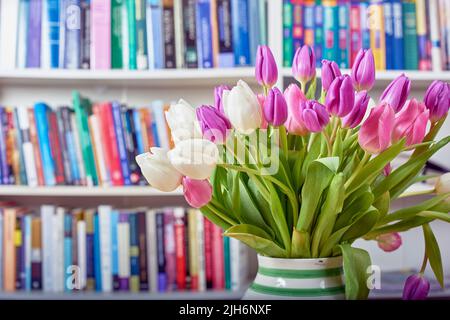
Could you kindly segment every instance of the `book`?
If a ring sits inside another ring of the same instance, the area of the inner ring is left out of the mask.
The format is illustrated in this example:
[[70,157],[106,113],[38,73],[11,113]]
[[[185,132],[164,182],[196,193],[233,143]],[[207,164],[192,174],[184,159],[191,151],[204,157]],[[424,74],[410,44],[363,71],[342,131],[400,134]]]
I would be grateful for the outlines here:
[[65,35],[64,46],[64,62],[63,67],[69,69],[76,69],[80,68],[80,40],[81,18],[81,9],[79,0],[65,0],[61,10],[64,10],[64,26],[65,30],[64,35]]
[[349,19],[350,33],[349,37],[350,41],[350,67],[352,67],[358,53],[358,51],[362,48],[361,25],[361,14],[359,1],[352,1],[351,3],[349,15]]
[[403,15],[402,2],[399,0],[392,0],[393,24],[393,37],[392,41],[393,53],[393,68],[399,70],[404,70],[404,46],[403,41],[404,37],[403,24]]
[[135,0],[136,30],[136,64],[138,70],[143,70],[148,69],[148,51],[147,44],[146,9],[146,0]]
[[91,63],[91,24],[92,26],[91,19],[91,0],[81,0],[80,3],[81,12],[80,19],[80,61],[82,69],[90,69]]
[[16,66],[16,52],[18,38],[17,36],[18,32],[19,6],[19,0],[10,0],[8,1],[1,1],[0,6],[0,67],[3,69],[14,69]]
[[130,287],[130,292],[139,292],[140,288],[140,282],[139,275],[140,277],[139,264],[139,254],[140,256],[139,247],[138,220],[136,214],[130,214],[128,218],[129,223],[130,227],[130,247],[129,251],[130,259],[130,281],[129,279]]
[[42,0],[30,0],[29,15],[28,26],[27,41],[27,45],[26,68],[40,68],[41,52],[41,24]]
[[385,39],[384,22],[383,24],[384,19],[382,2],[379,0],[371,0],[368,8],[369,12],[368,12],[370,19],[370,47],[373,53],[375,62],[375,66],[377,70],[386,70],[386,46]]
[[99,216],[96,212],[93,216],[93,265],[94,273],[95,291],[99,292],[103,291],[102,273],[101,254],[100,231],[99,220]]
[[157,273],[157,287],[159,292],[163,292],[166,291],[167,285],[167,280],[165,268],[166,267],[165,256],[165,250],[164,241],[165,237],[164,224],[164,212],[159,212],[155,214],[156,235],[156,239],[157,247],[156,245],[157,268],[158,272]]
[[63,179],[65,183],[70,185],[74,184],[74,180],[72,177],[72,173],[70,165],[69,151],[67,145],[66,133],[65,122],[64,118],[65,114],[63,114],[63,108],[58,108],[56,112],[56,120],[58,136],[58,143],[60,144],[62,160],[63,168],[64,179]]
[[148,262],[147,249],[147,240],[146,219],[147,219],[145,210],[137,212],[137,231],[138,235],[139,257],[139,291],[148,291],[150,287],[149,284]]
[[42,234],[41,217],[33,217],[32,221],[31,242],[32,249],[31,254],[31,290],[42,290]]
[[173,4],[174,20],[174,30],[175,40],[176,64],[176,68],[185,68],[185,56],[184,58],[185,52],[184,32],[183,11],[183,0],[174,0]]
[[259,8],[259,0],[248,0],[248,12],[249,12],[248,16],[249,20],[248,19],[248,24],[249,32],[248,30],[249,38],[249,49],[250,65],[255,65],[255,61],[257,53],[257,48],[261,43],[261,31],[259,25],[259,19],[260,21],[259,13],[260,15]]
[[58,0],[45,0],[43,3],[43,11],[41,37],[42,35],[41,44],[41,68],[58,68],[59,64],[59,46],[60,8],[60,4]]
[[350,1],[346,0],[339,0],[338,13],[339,29],[338,33],[339,43],[339,66],[342,68],[348,68],[349,66],[349,24],[349,9]]
[[314,20],[315,16],[315,1],[313,0],[305,0],[307,1],[303,1],[303,19],[302,17],[303,25],[303,40],[304,44],[308,45],[314,48],[315,42],[315,38],[314,34],[315,30],[315,24]]
[[122,21],[122,15],[123,7],[125,4],[123,0],[112,0],[111,3],[111,69],[123,69],[123,50],[122,27],[122,23],[126,23],[126,21]]
[[92,24],[91,35],[92,42],[91,43],[91,52],[90,56],[91,60],[91,69],[109,69],[111,66],[111,27],[110,23],[111,15],[111,4],[109,0],[91,0],[91,20]]
[[321,67],[321,63],[323,55],[324,33],[323,26],[323,18],[324,20],[322,1],[320,0],[318,1],[316,0],[314,8],[314,48],[316,59],[316,67]]
[[[26,67],[27,48],[28,30],[28,25],[30,0],[19,0],[19,6],[17,32],[16,55],[15,60],[15,67],[21,69]],[[5,30],[0,23],[0,44],[2,41],[1,39],[5,40],[5,37],[1,35],[2,30]],[[1,18],[1,22],[7,24],[7,20]],[[12,3],[15,1],[3,1],[6,3]],[[3,13],[7,12],[2,9],[0,9]],[[13,35],[13,33],[9,32],[8,35]],[[14,51],[9,51],[10,54]],[[14,14],[10,17],[13,18]],[[1,52],[3,52],[0,48]]]
[[440,31],[439,18],[436,18],[439,16],[438,9],[438,0],[431,0],[428,2],[429,6],[429,11],[430,33],[431,49],[431,53],[432,71],[439,71],[443,70],[442,65],[442,61],[440,35]]
[[249,33],[248,23],[249,19],[248,6],[248,0],[231,0],[232,36],[233,41],[234,57],[234,62],[235,66],[246,66],[250,65]]
[[149,288],[151,292],[157,292],[159,284],[158,282],[159,270],[159,263],[157,251],[157,243],[156,220],[156,212],[151,209],[146,210],[146,223],[147,245],[148,275],[149,281]]
[[183,208],[175,208],[174,211],[174,222],[175,242],[176,264],[176,284],[178,289],[182,290],[186,289],[186,266],[187,268],[186,260],[185,241],[188,241],[185,237],[185,213]]
[[[231,0],[216,0],[216,16],[218,32],[217,40],[218,42],[218,67],[225,68],[234,67],[233,35],[232,23],[231,6]],[[196,63],[192,63],[192,67],[196,68]],[[195,40],[195,33],[192,38]],[[197,56],[195,56],[195,61],[197,60]],[[192,22],[195,23],[195,20]]]
[[386,69],[389,70],[393,69],[393,60],[394,56],[393,43],[394,32],[393,11],[393,5],[391,0],[384,0],[382,5],[383,5],[384,26],[385,32],[385,53]]
[[213,59],[212,35],[211,32],[211,8],[209,0],[197,0],[196,15],[197,37],[197,47],[199,66],[201,68],[211,68],[214,66]]
[[127,17],[128,33],[128,38],[127,36],[128,44],[128,59],[129,57],[128,65],[129,70],[137,70],[137,50],[136,27],[136,8],[134,0],[126,0]]
[[403,57],[404,61],[404,68],[408,70],[418,70],[418,42],[417,38],[416,17],[416,13],[415,2],[403,2],[402,5],[403,23],[404,37],[403,39],[404,53]]
[[370,15],[368,3],[369,2],[365,1],[360,3],[361,28],[362,46],[362,48],[367,49],[371,48],[370,47]]
[[426,8],[426,4],[425,0],[415,0],[416,8],[416,22],[417,36],[419,64],[418,65],[419,70],[431,70],[431,63],[428,59],[427,48],[427,31],[428,33],[427,27]]
[[71,288],[69,284],[71,283],[71,274],[72,273],[68,272],[73,264],[72,255],[73,255],[72,251],[73,247],[72,241],[73,237],[72,223],[72,219],[70,215],[64,215],[64,289],[68,292]]
[[293,52],[295,55],[295,53],[300,47],[304,45],[304,37],[303,4],[303,0],[291,0],[292,6],[292,24],[293,22],[292,29]]
[[118,243],[119,265],[119,285],[121,291],[125,291],[129,290],[130,284],[130,235],[130,226],[128,216],[126,213],[119,213],[118,234]]
[[4,210],[0,209],[0,289],[3,289],[4,273],[4,253],[3,251],[4,245],[3,241],[4,237],[4,226],[3,211]]
[[113,288],[113,283],[112,260],[112,238],[111,234],[112,226],[112,210],[111,206],[105,205],[98,206],[99,228],[100,250],[101,276],[102,290],[104,292],[111,292]]
[[41,224],[42,230],[42,248],[43,252],[42,261],[42,285],[43,291],[48,292],[54,291],[54,283],[53,274],[54,274],[53,267],[54,269],[53,256],[54,252],[53,245],[53,236],[54,230],[53,217],[55,213],[56,209],[53,205],[43,205],[40,209]]
[[327,1],[322,1],[324,16],[324,39],[323,58],[328,60],[339,61],[339,43],[338,20],[338,7],[336,1]]
[[219,290],[223,290],[225,287],[225,277],[224,254],[224,249],[222,235],[222,230],[217,225],[211,224],[211,236],[212,258],[212,285],[213,289]]
[[107,169],[104,152],[104,148],[102,147],[103,141],[107,140],[102,140],[100,124],[100,121],[97,113],[94,114],[89,116],[88,122],[89,122],[90,133],[92,138],[94,153],[95,160],[96,164],[96,170],[98,173],[98,177],[99,183],[104,186],[108,186],[111,184],[110,181],[109,173]]
[[126,150],[124,128],[122,121],[121,112],[121,105],[117,102],[112,102],[112,110],[114,126],[118,152],[119,156],[121,169],[123,178],[123,185],[131,185],[130,171],[129,168],[127,151]]
[[59,135],[57,120],[56,113],[50,110],[47,114],[49,127],[49,140],[51,147],[52,157],[54,160],[54,164],[55,184],[63,184],[67,183],[65,176],[63,160],[63,151],[61,147],[61,143]]
[[162,20],[163,22],[163,40],[164,58],[165,68],[176,68],[176,53],[175,40],[174,9],[174,4],[173,0],[163,0]]
[[163,26],[162,13],[162,6],[160,0],[147,0],[147,9],[146,13],[147,23],[147,37],[149,64],[149,69],[159,69],[164,68],[165,64],[164,57],[164,47],[162,30]]
[[283,0],[283,67],[290,67],[291,65],[294,54],[293,48],[292,35],[293,18],[292,11],[292,5],[290,0]]

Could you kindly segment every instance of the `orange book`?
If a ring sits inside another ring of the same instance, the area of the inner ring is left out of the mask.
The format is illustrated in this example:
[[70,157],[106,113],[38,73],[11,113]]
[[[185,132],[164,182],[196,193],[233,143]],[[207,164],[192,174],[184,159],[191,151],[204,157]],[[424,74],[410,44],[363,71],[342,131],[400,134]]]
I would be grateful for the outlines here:
[[369,17],[370,41],[370,47],[372,50],[374,56],[375,64],[377,70],[386,70],[386,53],[385,38],[384,21],[384,17],[383,8],[381,3],[374,3],[369,5]]
[[43,173],[42,163],[39,146],[39,142],[37,132],[33,108],[28,108],[28,112],[30,131],[30,139],[33,146],[34,156],[35,161],[36,165],[36,169],[38,182],[38,185],[42,186],[46,184],[45,183]]
[[31,229],[31,246],[32,250],[31,259],[31,282],[32,280],[31,289],[42,289],[42,248],[41,217],[33,217],[31,224],[32,224]]
[[4,264],[3,268],[4,272],[4,277],[3,282],[5,291],[15,291],[16,273],[16,259],[15,240],[16,224],[17,208],[12,207],[3,209],[4,223]]
[[[169,138],[169,143],[170,149],[174,148],[175,145],[171,134],[171,131],[168,124],[167,120],[167,118],[165,122],[166,126],[167,134]],[[164,108],[164,114],[167,112],[170,107],[170,105],[165,105]]]

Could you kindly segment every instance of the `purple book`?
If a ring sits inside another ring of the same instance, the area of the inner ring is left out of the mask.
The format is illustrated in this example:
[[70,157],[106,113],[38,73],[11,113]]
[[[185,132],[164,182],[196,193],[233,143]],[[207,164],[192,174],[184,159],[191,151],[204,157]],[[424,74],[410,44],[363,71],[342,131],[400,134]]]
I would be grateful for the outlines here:
[[167,277],[165,267],[166,262],[165,259],[164,233],[164,213],[157,213],[155,218],[156,222],[156,231],[157,253],[158,279],[158,292],[165,292],[167,287]]
[[9,167],[7,162],[6,153],[6,144],[7,122],[7,116],[5,108],[2,106],[0,106],[0,184],[9,184]]
[[41,35],[41,27],[42,5],[42,0],[30,0],[29,15],[28,28],[27,41],[27,45],[26,68],[39,68],[40,66]]
[[[130,287],[129,282],[129,277],[120,277],[119,275],[119,291],[129,291]],[[120,213],[119,216],[119,224],[122,223],[129,223],[128,214],[126,213]]]
[[172,211],[166,211],[164,215],[164,238],[165,260],[165,268],[167,279],[167,291],[172,291],[176,289],[176,258],[175,245],[174,222],[174,217]]

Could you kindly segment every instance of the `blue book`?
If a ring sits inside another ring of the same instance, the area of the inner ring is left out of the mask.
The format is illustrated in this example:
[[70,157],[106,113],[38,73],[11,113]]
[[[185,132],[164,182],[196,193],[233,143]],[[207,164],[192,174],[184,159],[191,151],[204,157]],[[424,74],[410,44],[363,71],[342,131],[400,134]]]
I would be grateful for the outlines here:
[[131,185],[130,173],[126,148],[125,141],[124,127],[122,122],[121,111],[121,107],[120,103],[116,102],[112,102],[112,108],[113,118],[116,136],[117,143],[122,171],[124,180],[124,185]]
[[156,114],[160,111],[159,110],[158,108],[153,108],[149,111],[152,113],[151,121],[152,119],[151,125],[154,143],[156,147],[161,147],[160,135],[158,133],[158,129],[157,120],[156,120],[159,115]]
[[393,69],[393,58],[394,54],[393,49],[393,19],[392,0],[383,0],[383,8],[385,32],[385,43],[386,65],[386,69],[389,70]]
[[392,0],[393,24],[393,37],[392,41],[393,55],[393,66],[392,64],[393,69],[402,70],[404,69],[404,48],[403,44],[404,40],[403,34],[403,23],[402,4],[402,0]]
[[45,183],[48,186],[53,186],[56,184],[55,177],[55,167],[54,160],[52,156],[51,147],[50,143],[49,136],[48,112],[50,112],[50,108],[44,103],[36,103],[34,106],[34,112],[37,132],[39,144],[40,154],[41,154],[43,171]]
[[154,135],[155,140],[157,140],[159,146],[170,150],[170,138],[167,131],[166,126],[166,122],[164,114],[164,106],[162,101],[158,100],[152,103],[152,113],[153,117],[152,118],[155,122],[154,124],[152,121],[152,127]]
[[324,38],[323,59],[331,60],[339,62],[339,20],[339,11],[337,5],[329,4],[323,4],[324,16]]
[[47,11],[48,11],[47,15],[49,31],[50,59],[50,68],[59,68],[59,37],[60,29],[59,31],[60,23],[60,9],[59,5],[60,1],[58,0],[47,0]]
[[5,108],[2,106],[0,106],[0,183],[3,184],[9,184],[9,170],[7,162],[6,151],[6,134],[7,128],[6,124],[7,122],[7,116]]
[[369,16],[368,7],[369,5],[367,1],[362,1],[360,5],[361,28],[362,46],[363,49],[369,49],[370,47],[370,32],[369,25],[367,17]]
[[[24,216],[24,231],[23,229],[24,235],[24,239],[23,243],[25,246],[25,250],[31,249],[31,243],[32,221],[32,216],[28,214]],[[30,291],[32,286],[31,273],[31,252],[29,252],[29,253],[25,251],[25,254],[27,257],[24,262],[25,262],[25,284],[24,288],[28,291]]]
[[140,117],[140,113],[138,109],[133,109],[133,120],[136,134],[137,146],[139,155],[140,154],[145,152],[144,147],[142,136],[142,131]]
[[349,1],[345,1],[341,0],[339,6],[338,11],[339,19],[338,17],[339,25],[339,63],[340,68],[349,68],[349,24],[350,26],[349,19]]
[[65,19],[64,24],[65,29],[64,54],[64,68],[71,69],[78,69],[80,66],[80,35],[81,15],[81,11],[80,0],[65,0],[63,10],[65,11],[64,14]]
[[70,281],[71,274],[66,271],[70,268],[69,267],[73,264],[72,255],[72,215],[70,214],[65,214],[64,217],[64,268],[65,282],[65,286],[64,286],[66,291],[70,291],[69,287],[67,285],[68,281]]
[[256,54],[257,48],[261,43],[261,34],[262,30],[259,27],[259,7],[258,3],[261,2],[258,0],[248,0],[248,12],[250,13],[248,22],[249,26],[249,38],[250,60],[250,64],[255,65]]
[[117,230],[119,219],[119,212],[116,210],[112,210],[110,219],[111,221],[111,267],[113,282],[113,291],[120,291],[119,270],[119,265],[118,242],[118,228]]
[[160,212],[156,214],[155,218],[156,226],[156,236],[157,250],[158,282],[158,292],[165,292],[167,287],[167,275],[165,270],[166,264],[165,258],[164,235],[164,214]]
[[323,19],[323,6],[320,4],[316,4],[314,8],[314,48],[316,59],[316,65],[317,67],[321,67],[321,63],[323,56],[323,44],[324,40]]
[[163,29],[162,27],[157,27],[163,25],[162,14],[162,6],[160,0],[147,0],[146,14],[147,24],[147,40],[149,48],[148,49],[149,69],[161,69],[165,67],[164,58],[164,52],[163,39],[162,35]]
[[234,56],[232,36],[231,8],[231,0],[221,0],[216,2],[217,6],[217,17],[219,50],[218,65],[219,67],[223,68],[234,67]]
[[136,292],[140,291],[139,290],[139,244],[138,223],[138,219],[137,214],[134,213],[129,215],[130,231],[130,287],[131,291]]
[[26,68],[27,54],[28,28],[30,0],[20,0],[19,7],[17,38],[16,68]]
[[212,37],[211,28],[211,6],[209,0],[199,0],[197,3],[196,12],[197,44],[197,48],[199,67],[202,68],[211,68],[214,66],[213,61]]
[[248,0],[232,0],[231,4],[232,12],[232,33],[235,62],[235,66],[246,66],[250,65],[249,33],[248,23],[249,19],[248,8]]
[[93,218],[94,226],[94,230],[93,241],[94,245],[93,258],[94,275],[95,283],[95,289],[97,292],[101,292],[102,290],[101,264],[100,238],[100,234],[99,217],[97,213],[95,213]]
[[28,21],[27,46],[26,67],[29,68],[40,68],[41,50],[41,33],[42,11],[42,0],[30,0],[29,12]]

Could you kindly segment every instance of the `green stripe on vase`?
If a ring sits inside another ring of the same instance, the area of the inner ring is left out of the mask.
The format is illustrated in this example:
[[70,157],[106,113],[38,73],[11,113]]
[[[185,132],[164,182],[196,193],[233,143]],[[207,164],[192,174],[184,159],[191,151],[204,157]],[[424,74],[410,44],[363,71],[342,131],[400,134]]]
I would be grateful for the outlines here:
[[308,279],[328,277],[338,276],[343,274],[343,268],[341,267],[337,268],[310,270],[281,269],[273,268],[268,268],[260,266],[258,269],[258,274],[271,277],[279,277],[293,279]]
[[345,294],[345,286],[332,287],[326,288],[285,288],[264,286],[264,285],[253,283],[250,288],[254,291],[258,293],[280,296],[303,297],[331,296],[341,294]]

